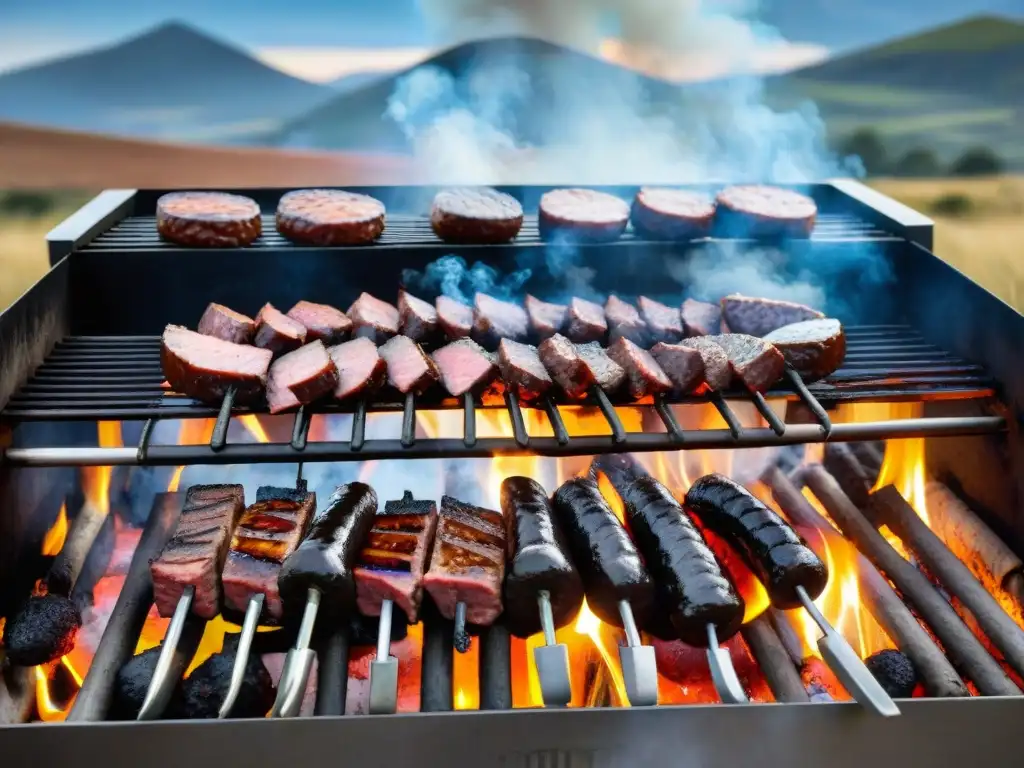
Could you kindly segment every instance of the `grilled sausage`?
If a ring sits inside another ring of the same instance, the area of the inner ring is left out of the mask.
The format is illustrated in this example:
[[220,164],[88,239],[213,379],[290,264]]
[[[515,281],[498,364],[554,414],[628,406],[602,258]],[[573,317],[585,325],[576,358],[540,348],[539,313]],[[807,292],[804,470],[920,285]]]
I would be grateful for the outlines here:
[[588,605],[596,616],[606,623],[622,627],[618,605],[623,599],[630,602],[636,623],[642,627],[648,622],[654,606],[654,583],[645,568],[636,548],[593,480],[584,477],[567,480],[556,492],[553,499],[555,512],[567,539],[570,553],[583,581]]
[[501,506],[506,528],[506,540],[508,548],[508,562],[504,587],[504,623],[513,635],[524,638],[541,631],[538,600],[539,591],[545,590],[549,593],[555,627],[559,628],[568,624],[579,612],[584,595],[582,581],[567,552],[565,537],[553,515],[550,502],[544,489],[532,479],[524,477],[509,477],[503,481],[501,488]]
[[661,588],[665,609],[679,639],[691,646],[704,647],[708,645],[707,627],[710,623],[716,627],[718,640],[724,642],[734,635],[742,624],[745,606],[728,575],[724,573],[702,535],[667,489],[653,477],[645,476],[636,479],[624,489],[623,496],[629,528],[648,568]]
[[686,505],[698,515],[703,524],[723,537],[734,546],[767,590],[773,606],[779,609],[792,609],[801,605],[796,588],[802,585],[812,600],[821,594],[829,579],[826,567],[787,522],[741,486],[725,477],[715,473],[700,478],[692,485],[686,496]]
[[286,617],[291,621],[301,615],[307,598],[308,588],[315,587],[321,591],[320,613],[335,621],[348,617],[355,611],[356,591],[352,570],[357,556],[373,525],[378,503],[375,491],[364,483],[354,482],[338,487],[329,499],[325,507],[317,511],[306,537],[284,563],[278,579],[279,590],[285,606]]

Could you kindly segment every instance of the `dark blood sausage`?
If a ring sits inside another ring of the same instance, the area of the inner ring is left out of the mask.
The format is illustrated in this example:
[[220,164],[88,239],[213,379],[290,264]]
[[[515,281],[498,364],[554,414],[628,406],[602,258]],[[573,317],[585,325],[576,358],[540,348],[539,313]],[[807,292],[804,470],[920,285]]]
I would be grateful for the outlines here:
[[251,244],[261,235],[262,225],[260,209],[256,202],[244,196],[210,191],[171,192],[160,197],[156,205],[156,222],[158,233],[165,239],[185,246],[204,247],[238,247]]
[[764,393],[781,378],[784,369],[785,361],[781,352],[768,342],[750,335],[735,333],[730,333],[708,337],[725,351],[734,375],[749,391]]
[[563,484],[554,494],[553,505],[561,530],[565,532],[569,551],[583,581],[588,605],[596,616],[605,622],[619,627],[623,626],[619,611],[619,601],[628,600],[639,627],[646,625],[654,608],[655,588],[636,548],[594,481],[588,478],[574,478]]
[[686,336],[693,337],[717,334],[721,331],[722,310],[720,305],[695,300],[687,298],[683,303],[681,309],[681,315]]
[[[659,342],[649,351],[671,383],[671,388],[682,394],[691,392],[705,382],[705,371],[704,358],[699,350],[679,344],[668,344]],[[723,351],[718,348],[724,373],[724,385],[728,385],[731,378],[731,372],[728,366],[728,360]]]
[[642,188],[635,197],[631,212],[631,221],[634,228],[642,236],[654,239],[688,239],[709,236],[715,214],[715,203],[707,195],[689,190],[658,188]]
[[353,335],[357,337],[365,337],[370,339],[376,344],[382,344],[387,340],[398,333],[399,317],[399,312],[394,306],[363,291],[346,313],[354,325]]
[[608,325],[603,308],[599,304],[578,298],[573,298],[570,302],[568,312],[568,321],[565,335],[574,342],[583,343],[603,340],[607,336]]
[[764,340],[774,345],[783,355],[787,363],[793,367],[807,383],[826,377],[836,371],[842,364],[846,349],[845,335],[839,320],[827,318],[794,323],[775,330],[765,336]]
[[534,399],[550,389],[553,382],[540,358],[538,349],[530,345],[503,339],[498,347],[498,365],[503,379],[507,386],[514,389],[523,399]]
[[288,192],[280,199],[276,214],[276,226],[279,233],[288,239],[301,244],[320,246],[358,245],[371,243],[381,235],[385,226],[385,206],[379,201],[366,195],[337,190],[323,189],[309,189]]
[[648,346],[648,328],[637,308],[612,294],[605,302],[604,311],[609,331],[609,342],[614,342],[621,338],[625,338],[639,345]]
[[490,188],[476,189],[460,188],[440,191],[434,198],[431,214],[431,225],[436,235],[445,242],[459,244],[493,244],[509,242],[517,236],[523,223],[523,210],[519,201],[509,195]]
[[366,483],[355,482],[337,487],[325,506],[317,511],[306,537],[284,563],[278,578],[279,589],[287,618],[301,617],[307,598],[308,590],[315,587],[321,592],[320,615],[326,615],[329,621],[343,620],[355,611],[356,593],[353,569],[357,555],[373,526],[378,504],[376,493]]
[[629,393],[632,399],[639,399],[651,394],[668,391],[673,388],[672,382],[651,353],[643,349],[628,339],[621,338],[607,349],[608,356],[626,371]]
[[543,589],[549,593],[555,627],[560,628],[571,622],[579,613],[584,595],[582,581],[569,556],[565,537],[553,515],[547,494],[537,482],[527,477],[508,477],[501,484],[501,506],[506,529],[508,557],[504,587],[504,623],[513,635],[522,638],[541,632],[538,596]]
[[496,299],[486,294],[477,293],[474,302],[474,314],[473,337],[480,344],[491,349],[496,348],[501,339],[523,342],[528,339],[529,321],[526,311],[518,305]]
[[610,242],[618,239],[625,230],[630,214],[629,205],[620,199],[606,193],[585,189],[574,188],[549,191],[542,195],[539,205],[539,229],[541,237],[546,240],[564,240],[568,242]]
[[470,336],[473,326],[473,308],[453,298],[442,295],[437,298],[435,305],[439,325],[444,334],[451,340]]
[[256,330],[253,344],[258,347],[268,349],[276,355],[291,351],[300,347],[306,342],[307,330],[302,323],[282,313],[271,304],[267,303],[261,309],[256,318]]
[[568,306],[555,304],[542,301],[528,294],[525,298],[524,304],[529,317],[530,323],[537,338],[543,340],[564,331],[568,320]]
[[761,185],[741,185],[726,188],[718,194],[715,228],[725,236],[736,237],[774,237],[785,236],[799,238],[809,237],[813,230],[817,215],[817,207],[813,199],[791,190]]
[[420,343],[431,340],[437,331],[438,323],[438,315],[433,305],[400,289],[397,306],[399,314],[398,332]]
[[197,329],[199,333],[226,341],[238,344],[243,344],[251,342],[255,331],[255,321],[251,318],[222,305],[215,303],[210,303],[199,321]]
[[438,370],[433,360],[425,353],[420,345],[405,336],[395,336],[379,348],[379,353],[386,363],[389,384],[403,394],[414,393],[419,395],[439,380]]
[[648,328],[652,340],[669,343],[674,343],[683,337],[683,325],[679,310],[641,295],[638,301],[641,314]]
[[747,297],[737,294],[732,294],[721,299],[722,320],[730,333],[742,333],[760,337],[786,325],[807,320],[824,318],[822,313],[802,304],[786,301]]
[[580,356],[576,345],[560,334],[555,334],[541,343],[538,349],[539,358],[551,376],[570,399],[578,399],[585,395],[595,380],[590,368]]
[[353,324],[344,312],[332,306],[301,300],[294,305],[285,315],[296,321],[305,327],[307,332],[306,337],[309,341],[320,340],[327,345],[339,344],[346,339],[351,331]]
[[[695,337],[682,340],[678,346],[695,350],[700,354],[703,365],[703,376],[705,382],[711,390],[720,391],[726,389],[732,381],[733,374],[728,356],[722,346],[717,343],[710,337]],[[671,375],[668,362],[662,362],[663,368]],[[660,360],[657,353],[655,358]]]
[[263,395],[272,358],[271,351],[245,345],[235,344],[197,333],[180,326],[167,325],[162,338],[161,355],[162,371],[172,390],[206,402],[220,402],[231,387],[236,390],[235,401],[241,403],[250,402]]
[[339,377],[336,365],[321,341],[314,341],[277,359],[270,367],[266,396],[269,411],[273,414],[280,413],[299,406],[309,404],[335,390]]
[[375,344],[367,338],[358,338],[333,347],[328,350],[338,370],[338,381],[334,391],[334,399],[343,400],[352,397],[371,394],[385,382],[387,367],[385,361],[381,358]]
[[622,491],[629,528],[650,572],[662,589],[672,624],[680,639],[691,646],[704,647],[708,646],[707,625],[714,624],[719,642],[725,642],[738,631],[743,621],[745,606],[729,577],[723,571],[702,535],[667,489],[653,477],[639,477]]
[[442,383],[452,396],[459,397],[465,393],[478,391],[491,382],[497,373],[496,356],[481,347],[470,339],[459,339],[434,352],[432,358],[439,372]]
[[722,475],[711,474],[700,478],[692,485],[686,496],[686,506],[697,514],[702,524],[722,537],[736,549],[767,590],[773,606],[784,610],[799,607],[801,603],[795,588],[802,585],[812,600],[818,598],[829,580],[826,567],[787,522],[741,486]]

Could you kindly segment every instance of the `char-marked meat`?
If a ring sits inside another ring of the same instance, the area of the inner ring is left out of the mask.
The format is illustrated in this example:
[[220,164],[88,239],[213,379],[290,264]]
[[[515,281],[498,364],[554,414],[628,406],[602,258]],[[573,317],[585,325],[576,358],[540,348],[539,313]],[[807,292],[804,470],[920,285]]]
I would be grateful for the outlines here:
[[248,197],[212,191],[184,191],[165,194],[158,199],[156,205],[156,224],[158,233],[165,239],[185,246],[202,247],[239,247],[249,245],[261,236],[262,228],[261,212],[257,203]]
[[649,342],[648,327],[637,308],[614,295],[610,295],[606,301],[604,307],[604,312],[607,323],[610,343],[624,337],[641,346],[646,346]]
[[[668,344],[659,342],[651,350],[651,354],[671,383],[671,388],[681,394],[689,393],[698,388],[705,380],[705,365],[704,356],[700,350],[680,344]],[[727,386],[731,378],[727,357],[720,347],[716,347],[708,354],[712,356],[718,355],[719,368],[725,373],[717,383]]]
[[210,303],[200,319],[197,329],[199,333],[233,343],[240,344],[246,344],[252,341],[256,325],[254,320],[223,305],[215,303]]
[[590,301],[575,297],[570,301],[568,313],[568,321],[565,335],[571,340],[578,343],[585,343],[595,341],[603,341],[607,335],[608,326],[604,310],[600,305]]
[[526,311],[517,304],[496,299],[486,294],[477,293],[474,302],[474,314],[473,337],[477,342],[490,349],[496,348],[501,339],[523,342],[528,339],[529,323]]
[[453,340],[470,336],[474,322],[473,308],[451,297],[442,295],[438,297],[435,303],[439,327],[446,337]]
[[775,330],[765,336],[764,340],[773,344],[783,355],[786,361],[790,365],[808,382],[816,381],[833,373],[842,365],[846,349],[846,341],[843,329],[839,321],[831,318],[825,318],[794,323]]
[[635,230],[642,236],[654,239],[676,240],[706,237],[710,232],[715,212],[715,203],[703,193],[680,189],[646,187],[639,190],[631,207],[631,221]]
[[306,337],[307,341],[320,340],[326,345],[332,345],[340,343],[348,337],[353,327],[353,323],[344,312],[332,306],[300,300],[285,314],[306,328]]
[[[726,237],[809,237],[813,230],[817,215],[817,206],[813,199],[793,190],[763,185],[736,185],[722,190],[717,196],[716,228]],[[732,331],[738,331],[729,324]]]
[[328,351],[338,370],[338,381],[334,390],[334,398],[340,400],[373,393],[382,385],[386,377],[387,365],[381,357],[375,344],[367,338],[357,338],[339,345],[331,347]]
[[399,313],[396,307],[363,291],[346,313],[353,323],[353,335],[357,337],[365,337],[380,345],[398,333]]
[[543,194],[539,202],[538,220],[539,232],[543,240],[559,242],[608,242],[616,240],[623,234],[629,219],[630,209],[626,202],[610,194],[589,189],[570,188],[551,190]]
[[676,309],[642,295],[638,301],[641,315],[646,323],[653,341],[656,342],[675,343],[683,337],[683,325],[680,312]]
[[708,336],[682,339],[679,346],[696,350],[700,354],[703,364],[703,370],[704,381],[712,391],[720,391],[729,387],[733,378],[733,371],[727,354],[724,348],[714,340],[715,337]]
[[688,298],[682,303],[681,314],[686,336],[693,337],[718,334],[721,330],[722,310],[720,305],[695,300]]
[[770,343],[754,336],[737,333],[730,333],[707,337],[716,343],[725,351],[734,375],[750,391],[764,393],[782,377],[785,363],[782,353]]
[[500,513],[461,502],[449,496],[443,496],[431,562],[423,581],[424,586],[442,615],[449,620],[454,620],[457,602],[466,604],[466,616],[469,623],[484,626],[492,624],[502,612],[502,588],[504,576],[506,551],[505,527]]
[[538,348],[528,344],[502,339],[498,349],[498,365],[503,379],[507,386],[514,389],[522,399],[534,399],[548,390],[554,384],[540,357]]
[[256,330],[253,342],[255,346],[269,350],[276,355],[282,354],[298,348],[306,341],[307,331],[304,325],[281,312],[271,304],[267,303],[261,309],[256,318]]
[[651,394],[668,391],[673,386],[671,381],[652,354],[626,338],[621,338],[607,349],[608,356],[626,372],[629,394],[634,399],[639,399]]
[[417,343],[404,336],[395,336],[379,348],[379,353],[387,365],[388,383],[403,394],[413,393],[421,394],[439,379],[436,365]]
[[174,533],[159,556],[151,565],[155,604],[161,616],[167,618],[173,615],[180,597],[188,586],[195,588],[191,611],[201,618],[212,619],[219,613],[221,600],[221,573],[227,554],[233,530],[244,507],[244,490],[242,485],[198,485],[189,488]]
[[459,339],[434,352],[432,357],[439,371],[442,383],[452,396],[458,397],[468,392],[475,392],[489,384],[497,373],[496,358],[494,354],[488,352],[471,339]]
[[509,195],[490,188],[456,188],[439,192],[433,202],[431,214],[431,226],[440,239],[450,243],[471,244],[492,244],[510,242],[519,233],[523,220],[523,209],[519,201]]
[[729,333],[738,333],[761,337],[783,326],[812,319],[820,319],[824,317],[822,313],[807,306],[793,302],[787,301],[748,297],[737,294],[732,294],[721,299],[722,318],[723,326],[727,326]]
[[391,600],[404,613],[408,623],[417,623],[423,592],[423,580],[437,522],[437,505],[431,500],[414,500],[411,493],[407,492],[402,500],[389,500],[374,518],[374,525],[357,559],[353,573],[356,581],[357,602],[360,614],[377,618],[380,614],[383,600]]
[[626,380],[626,372],[620,365],[610,358],[606,350],[596,342],[576,345],[578,355],[588,369],[593,380],[608,394],[613,394],[619,390]]
[[180,326],[167,325],[162,338],[161,359],[163,373],[172,390],[206,402],[220,402],[230,388],[235,390],[235,402],[248,404],[263,395],[272,358],[271,351],[247,345],[236,344],[200,334]]
[[316,507],[316,494],[293,489],[264,486],[257,489],[257,501],[243,511],[231,538],[230,546],[223,572],[224,609],[238,616],[244,615],[251,597],[258,594],[265,595],[261,624],[277,624],[284,618],[283,606],[278,589],[278,576],[284,561],[298,545],[305,533]]
[[404,290],[400,290],[398,295],[399,333],[421,343],[429,341],[434,337],[438,327],[438,314],[433,305],[408,293]]
[[540,343],[538,350],[541,361],[554,380],[569,398],[576,399],[583,397],[588,391],[595,380],[591,369],[583,360],[576,345],[559,333]]
[[273,414],[280,413],[299,406],[309,404],[334,391],[339,381],[338,369],[327,349],[321,341],[317,340],[282,356],[272,363],[269,373],[266,397],[269,411]]
[[537,338],[543,340],[555,334],[564,332],[568,319],[568,306],[545,302],[538,299],[528,294],[524,302],[530,323]]
[[306,189],[290,191],[280,199],[276,213],[276,227],[281,235],[302,245],[325,246],[361,245],[370,244],[381,235],[385,227],[386,212],[383,203],[367,195],[332,189]]

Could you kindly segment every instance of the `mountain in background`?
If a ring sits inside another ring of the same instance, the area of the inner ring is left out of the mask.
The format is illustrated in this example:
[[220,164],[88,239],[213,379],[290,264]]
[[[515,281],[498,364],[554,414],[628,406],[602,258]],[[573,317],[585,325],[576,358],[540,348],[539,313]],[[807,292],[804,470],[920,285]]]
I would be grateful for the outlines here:
[[360,88],[394,74],[390,71],[361,71],[339,77],[329,82],[328,86],[337,93],[346,93]]
[[274,129],[282,118],[304,112],[334,93],[329,87],[313,84],[268,67],[236,47],[213,38],[182,23],[170,22],[114,45],[0,75],[0,120],[5,120],[133,136],[227,144],[251,135]]

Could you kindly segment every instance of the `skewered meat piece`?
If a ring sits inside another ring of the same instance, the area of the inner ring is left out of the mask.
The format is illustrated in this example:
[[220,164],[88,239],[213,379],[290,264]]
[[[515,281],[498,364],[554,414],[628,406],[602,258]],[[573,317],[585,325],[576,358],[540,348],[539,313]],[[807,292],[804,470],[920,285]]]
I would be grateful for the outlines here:
[[569,305],[567,329],[565,335],[571,340],[578,343],[583,343],[595,341],[603,341],[607,335],[608,326],[604,310],[600,305],[574,296]]
[[375,392],[382,385],[386,377],[387,367],[385,362],[380,356],[376,345],[367,338],[358,338],[333,347],[328,350],[338,370],[338,382],[334,390],[334,398],[340,400]]
[[197,329],[199,333],[233,343],[244,344],[251,342],[255,332],[255,321],[249,317],[220,304],[210,303],[200,319]]
[[410,338],[419,343],[423,343],[432,339],[437,332],[438,324],[438,314],[433,305],[400,289],[398,299],[399,323],[398,327],[399,333]]
[[416,342],[404,336],[395,336],[379,348],[379,353],[387,365],[389,384],[403,394],[411,393],[420,394],[439,380],[439,373],[433,361]]
[[589,370],[594,381],[608,394],[615,394],[626,381],[626,371],[608,356],[607,351],[596,342],[584,344],[577,344],[576,348],[580,358]]
[[353,323],[353,336],[370,338],[375,344],[380,345],[398,333],[399,317],[399,312],[394,306],[363,291],[346,313]]
[[683,337],[683,326],[680,312],[674,308],[656,301],[645,296],[641,296],[638,301],[641,315],[647,326],[652,339],[657,342],[676,343]]
[[607,349],[608,356],[626,372],[629,394],[634,399],[640,399],[650,394],[672,390],[672,382],[651,353],[643,349],[629,339],[621,338]]
[[262,229],[261,210],[254,200],[244,196],[210,191],[189,191],[164,194],[158,199],[156,205],[156,224],[158,233],[165,239],[182,245],[196,247],[242,247],[250,244],[260,237]]
[[717,196],[716,228],[729,237],[777,237],[784,236],[804,238],[811,236],[817,216],[817,207],[813,199],[792,190],[762,185],[739,185],[725,188]]
[[584,242],[598,243],[616,241],[625,230],[630,214],[629,205],[622,200],[609,194],[587,189],[571,188],[548,191],[542,195],[539,205],[539,230],[542,238],[549,241]]
[[525,298],[524,304],[533,330],[538,339],[543,340],[555,334],[563,332],[568,321],[568,306],[550,303],[542,301],[528,294]]
[[469,338],[457,340],[434,352],[432,357],[440,374],[441,381],[451,395],[457,397],[467,392],[474,392],[483,388],[492,381],[497,374],[496,356],[481,347]]
[[308,189],[290,191],[281,197],[276,212],[276,228],[281,235],[294,242],[305,245],[324,246],[362,245],[372,243],[381,235],[385,227],[385,208],[383,203],[367,195],[332,189]]
[[[724,390],[732,383],[733,373],[726,350],[711,337],[695,337],[683,339],[678,346],[695,350],[700,354],[703,365],[703,377],[705,382],[711,390],[718,391]],[[663,367],[668,371],[668,363],[663,363]]]
[[529,323],[526,311],[518,305],[496,299],[486,294],[477,293],[474,302],[474,314],[473,339],[487,348],[495,348],[503,338],[524,343],[528,339]]
[[437,298],[435,304],[440,328],[449,339],[453,340],[470,336],[473,328],[473,308],[453,298],[442,295]]
[[748,297],[737,294],[732,294],[721,299],[722,321],[730,333],[740,333],[761,337],[783,326],[807,320],[824,318],[822,313],[804,305],[787,301]]
[[812,382],[830,375],[842,365],[846,350],[846,338],[839,320],[827,319],[809,320],[784,326],[763,337],[780,351],[788,364],[792,366],[807,382]]
[[256,318],[256,331],[253,342],[255,346],[269,350],[276,355],[291,351],[298,348],[305,343],[307,331],[304,325],[282,313],[268,302],[261,309]]
[[167,325],[162,338],[161,363],[164,376],[173,390],[205,402],[218,402],[223,399],[227,391],[233,388],[236,392],[235,401],[241,403],[253,402],[263,394],[272,358],[272,352],[251,346],[235,344],[197,333],[180,326]]
[[641,346],[647,346],[649,342],[649,329],[637,308],[612,294],[606,301],[604,307],[604,312],[609,331],[609,342],[614,342],[620,338],[625,338]]
[[353,326],[352,322],[344,312],[330,305],[320,304],[303,300],[296,303],[285,315],[306,327],[306,337],[307,341],[320,340],[326,345],[333,345],[343,342],[349,335]]
[[595,380],[590,368],[582,359],[576,345],[559,333],[542,342],[538,349],[540,361],[569,398],[578,399],[585,395]]
[[463,244],[492,244],[505,243],[514,239],[520,231],[523,220],[523,210],[519,201],[509,195],[490,188],[459,188],[440,191],[434,198],[431,215],[431,225],[438,237],[448,243]]
[[738,379],[752,392],[765,392],[782,377],[785,363],[782,353],[767,341],[746,334],[731,333],[708,337],[722,348],[728,357],[734,376]]
[[335,363],[321,341],[314,341],[277,359],[270,367],[266,396],[269,412],[274,414],[311,403],[335,390],[339,379],[338,371]]
[[720,305],[703,302],[688,298],[682,303],[681,314],[686,336],[693,337],[718,334],[721,329],[722,309]]
[[682,240],[709,236],[716,209],[715,204],[706,194],[689,190],[645,187],[639,190],[632,205],[631,220],[634,229],[642,236],[653,239]]
[[503,379],[508,386],[515,389],[522,399],[534,399],[548,390],[554,384],[539,356],[538,349],[531,345],[503,339],[499,344],[498,355],[498,365]]
[[[691,392],[705,382],[705,365],[704,358],[699,350],[680,344],[657,343],[652,349],[650,353],[659,365],[671,384],[671,388],[682,395]],[[724,375],[723,374],[724,385],[728,385],[731,378],[731,372],[728,365],[728,360],[722,348],[717,348]]]

